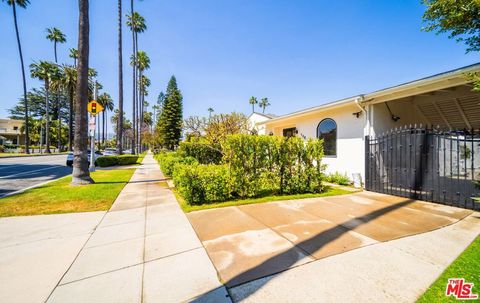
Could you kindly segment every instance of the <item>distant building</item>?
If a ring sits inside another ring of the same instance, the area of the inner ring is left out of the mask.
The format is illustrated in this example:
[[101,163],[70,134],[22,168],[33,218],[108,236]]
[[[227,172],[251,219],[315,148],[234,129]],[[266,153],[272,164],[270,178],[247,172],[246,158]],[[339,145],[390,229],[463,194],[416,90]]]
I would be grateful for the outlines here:
[[0,119],[0,145],[10,144],[17,145],[21,145],[25,144],[25,134],[20,131],[25,122],[21,120],[5,119]]

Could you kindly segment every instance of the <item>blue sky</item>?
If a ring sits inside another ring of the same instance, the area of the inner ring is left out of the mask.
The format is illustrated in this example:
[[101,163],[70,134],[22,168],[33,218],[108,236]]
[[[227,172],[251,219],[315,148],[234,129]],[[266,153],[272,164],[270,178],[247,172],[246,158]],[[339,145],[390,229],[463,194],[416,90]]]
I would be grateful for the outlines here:
[[[420,0],[390,1],[236,0],[145,0],[136,2],[136,10],[146,18],[148,30],[139,37],[140,48],[148,53],[151,59],[151,68],[147,73],[152,81],[148,101],[154,102],[159,92],[164,90],[170,75],[175,74],[184,97],[184,115],[208,115],[207,108],[212,107],[218,112],[250,112],[249,96],[268,97],[272,105],[267,111],[278,115],[354,95],[364,93],[477,62],[479,54],[465,54],[465,47],[443,35],[421,32],[423,9]],[[67,43],[59,46],[59,62],[71,62],[67,49],[77,46],[78,1],[52,0],[32,0],[27,10],[19,9],[18,16],[26,64],[42,59],[53,60],[53,44],[45,39],[47,27],[59,27],[67,36]],[[91,37],[90,65],[97,69],[105,90],[117,101],[117,0],[101,0],[90,3]],[[16,103],[22,91],[18,55],[11,12],[5,3],[0,2],[0,31],[2,39],[0,50],[0,117],[6,117],[9,109]],[[128,118],[131,107],[131,69],[127,63],[131,52],[131,34],[124,26],[124,97]],[[39,80],[27,79],[28,88],[40,86]],[[129,1],[123,1],[124,13],[128,13]]]

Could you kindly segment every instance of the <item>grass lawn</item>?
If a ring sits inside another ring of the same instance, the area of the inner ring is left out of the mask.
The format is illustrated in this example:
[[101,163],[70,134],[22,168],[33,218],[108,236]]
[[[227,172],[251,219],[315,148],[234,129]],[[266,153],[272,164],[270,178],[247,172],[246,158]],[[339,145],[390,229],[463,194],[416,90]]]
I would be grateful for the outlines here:
[[[475,284],[473,288],[473,293],[480,294],[480,237],[477,237],[467,249],[451,264],[447,268],[442,274],[419,299],[417,302],[459,302],[461,301],[452,296],[446,298],[445,294],[446,288],[449,278],[464,278],[467,282]],[[463,299],[461,302],[465,302]]]
[[130,179],[135,170],[133,169],[120,169],[116,170],[101,170],[92,173],[92,177],[96,183],[86,186],[74,186],[70,185],[71,179],[71,175],[52,182],[40,187],[31,189],[17,195],[0,199],[0,217],[32,215],[95,211],[108,210],[111,206],[118,195],[125,185]]
[[309,198],[320,197],[324,197],[331,196],[349,194],[353,192],[351,190],[347,190],[340,188],[330,187],[326,187],[326,190],[322,193],[315,194],[311,193],[290,195],[274,196],[267,196],[256,198],[233,200],[229,201],[206,204],[198,205],[189,205],[180,195],[177,190],[173,190],[178,201],[183,211],[187,213],[194,211],[214,208],[243,205],[248,204],[262,203],[275,201],[290,200]]

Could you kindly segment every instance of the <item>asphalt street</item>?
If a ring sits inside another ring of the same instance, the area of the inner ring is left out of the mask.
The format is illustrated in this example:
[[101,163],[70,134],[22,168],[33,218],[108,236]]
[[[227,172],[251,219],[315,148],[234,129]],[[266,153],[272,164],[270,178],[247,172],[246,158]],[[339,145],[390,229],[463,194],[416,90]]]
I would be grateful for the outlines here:
[[65,176],[71,173],[72,169],[71,167],[66,166],[66,154],[62,155],[58,155],[31,157],[22,157],[8,158],[4,159],[0,158],[0,198],[4,196],[57,178]]

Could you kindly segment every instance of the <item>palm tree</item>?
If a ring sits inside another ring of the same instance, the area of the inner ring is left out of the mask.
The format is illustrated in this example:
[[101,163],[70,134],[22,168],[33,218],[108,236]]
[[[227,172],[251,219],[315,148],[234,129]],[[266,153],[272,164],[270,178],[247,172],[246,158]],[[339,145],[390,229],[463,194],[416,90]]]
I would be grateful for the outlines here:
[[74,148],[74,156],[72,178],[72,184],[89,184],[95,182],[91,179],[88,167],[87,150],[87,119],[86,110],[89,97],[89,90],[88,86],[89,80],[89,29],[89,16],[88,9],[89,5],[88,0],[79,0],[79,23],[78,46],[79,56],[78,56],[76,96],[75,111],[75,125]]
[[1,0],[6,1],[8,5],[12,7],[14,23],[15,27],[17,43],[19,54],[21,66],[23,86],[24,99],[25,119],[25,150],[28,155],[30,153],[29,144],[30,146],[29,131],[29,124],[28,107],[28,103],[26,81],[25,70],[23,58],[23,54],[20,39],[16,11],[16,5],[24,9],[29,4],[29,0]]
[[51,153],[49,146],[49,114],[49,94],[50,86],[51,82],[56,80],[58,78],[59,72],[57,65],[50,62],[45,61],[41,61],[37,63],[32,63],[30,66],[30,72],[32,77],[44,81],[44,85],[46,94],[45,103],[46,131],[45,138],[46,146],[45,153]]
[[[113,111],[114,107],[113,99],[111,97],[108,93],[105,92],[103,93],[97,97],[97,101],[104,107],[104,111],[102,113],[102,145],[106,144],[105,143],[105,135],[107,131],[107,124],[106,122],[108,117],[107,116],[107,111]],[[107,139],[108,141],[108,137],[107,135]]]
[[64,90],[67,94],[69,103],[69,131],[68,133],[69,151],[73,151],[73,115],[74,111],[73,107],[74,105],[75,91],[77,80],[77,71],[74,67],[67,65],[62,65],[61,75],[63,76],[59,78],[59,81],[52,82],[52,88],[56,89],[60,89]]
[[[145,111],[144,108],[149,106],[147,101],[145,101],[145,96],[148,96],[148,92],[147,89],[151,84],[151,82],[149,78],[142,74],[140,80],[140,95],[141,99],[140,122],[140,139],[141,137],[141,131],[143,130],[144,126],[144,115]],[[141,141],[139,138],[139,145],[141,148]],[[140,69],[140,73],[142,73],[142,66]],[[149,59],[148,62],[149,64]]]
[[[66,41],[66,36],[59,29],[54,27],[55,28],[47,28],[47,34],[46,38],[54,43],[54,53],[55,63],[58,64],[57,55],[57,43],[65,43]],[[58,142],[58,146],[59,152],[61,149],[61,111],[59,103],[59,92],[57,89],[56,102],[56,114],[58,121],[58,131],[57,129],[59,141]]]
[[209,119],[210,119],[212,114],[214,111],[215,110],[211,107],[210,106],[207,110],[209,113]]
[[[136,54],[138,50],[138,33],[143,33],[146,29],[145,19],[141,15],[134,11],[133,0],[131,0],[131,14],[127,16],[127,25],[132,32],[132,36],[133,52],[132,56],[133,58],[132,62],[136,62]],[[133,75],[133,123],[134,141],[132,145],[132,152],[135,152],[135,141],[137,141],[139,129],[138,131],[139,120],[138,116],[139,108],[139,97],[137,89],[139,76],[138,78],[137,68],[136,64],[132,65]]]
[[74,59],[74,65],[72,66],[76,67],[76,63],[78,58],[78,50],[74,48],[70,48],[69,51],[69,57],[73,59]]
[[64,33],[63,35],[63,32],[57,28],[53,27],[54,28],[47,28],[47,34],[46,38],[54,43],[54,51],[55,63],[58,63],[57,56],[57,43],[65,43],[66,41],[66,37]]
[[259,107],[262,108],[262,113],[265,113],[266,106],[267,107],[271,105],[270,102],[269,104],[268,98],[264,97],[266,98],[262,98],[259,104]]
[[117,120],[117,126],[116,124],[117,131],[116,142],[117,154],[121,155],[123,152],[123,147],[122,143],[123,135],[123,70],[122,47],[122,0],[118,0],[118,61],[119,83],[118,110],[119,116]]
[[150,68],[150,59],[147,54],[143,51],[138,51],[136,57],[136,61],[137,67],[139,74],[139,115],[138,113],[139,119],[139,124],[138,146],[141,147],[141,131],[143,126],[144,106],[145,88],[150,86],[150,80],[142,74],[144,71]]
[[[159,106],[155,104],[155,105],[152,106],[153,112],[153,125],[155,125],[157,120],[157,115],[158,111],[160,108],[160,106]],[[151,130],[153,130],[152,128]]]
[[258,102],[257,98],[256,98],[252,96],[249,101],[249,102],[252,106],[252,113],[256,112],[255,111],[254,109],[256,103],[257,105],[258,103]]

